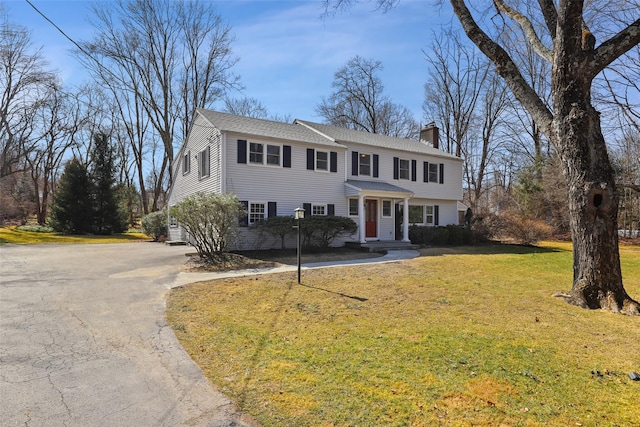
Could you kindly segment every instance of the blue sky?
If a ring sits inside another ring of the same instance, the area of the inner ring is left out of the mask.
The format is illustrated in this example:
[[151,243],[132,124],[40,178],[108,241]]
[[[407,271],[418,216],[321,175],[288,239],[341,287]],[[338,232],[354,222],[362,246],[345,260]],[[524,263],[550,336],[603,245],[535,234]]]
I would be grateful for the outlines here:
[[[422,110],[423,89],[427,76],[427,64],[423,50],[428,51],[434,34],[443,25],[450,25],[452,14],[446,4],[442,9],[433,5],[433,0],[402,0],[397,7],[385,14],[374,10],[375,2],[363,2],[336,16],[322,19],[321,0],[295,1],[228,1],[215,2],[218,12],[231,27],[236,39],[232,46],[234,53],[241,59],[233,71],[240,75],[245,91],[235,96],[248,96],[258,99],[274,115],[320,121],[314,109],[322,98],[330,94],[333,74],[351,58],[356,55],[381,61],[384,68],[381,77],[387,94],[393,101],[409,108],[417,120],[424,122]],[[32,33],[34,46],[42,46],[44,55],[66,83],[73,84],[86,79],[85,73],[69,52],[73,45],[24,1],[20,0],[5,1],[11,21],[27,27]],[[32,0],[33,4],[75,41],[91,39],[93,30],[87,20],[90,13],[89,2],[81,1]]]

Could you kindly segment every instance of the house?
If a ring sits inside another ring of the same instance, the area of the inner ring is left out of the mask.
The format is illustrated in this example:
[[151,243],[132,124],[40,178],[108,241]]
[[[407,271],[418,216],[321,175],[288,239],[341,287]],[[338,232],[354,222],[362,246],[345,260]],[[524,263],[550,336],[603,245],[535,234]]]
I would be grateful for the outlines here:
[[[351,217],[358,225],[358,233],[334,244],[343,245],[347,240],[363,243],[370,241],[409,241],[409,224],[438,225],[457,224],[459,220],[458,201],[462,199],[462,160],[438,149],[438,128],[433,125],[421,130],[421,141],[384,136],[300,120],[285,123],[233,115],[199,108],[187,139],[172,164],[174,181],[170,189],[168,204],[173,206],[187,196],[199,192],[233,193],[241,200],[248,214],[241,220],[241,236],[237,249],[253,249],[275,247],[278,242],[269,240],[252,225],[270,216],[293,216],[296,207],[304,207],[307,215],[335,215]],[[174,240],[189,240],[184,230],[174,221],[170,221],[169,239]]]

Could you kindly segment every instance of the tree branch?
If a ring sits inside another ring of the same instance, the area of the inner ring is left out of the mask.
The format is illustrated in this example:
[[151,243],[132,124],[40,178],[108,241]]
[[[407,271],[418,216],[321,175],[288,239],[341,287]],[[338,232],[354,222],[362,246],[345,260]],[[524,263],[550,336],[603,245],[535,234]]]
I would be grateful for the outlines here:
[[640,19],[637,20],[611,38],[607,40],[595,49],[594,56],[594,60],[590,69],[591,75],[595,77],[599,73],[611,63],[619,57],[640,43]]
[[503,78],[515,96],[535,119],[543,133],[549,136],[552,132],[552,113],[542,101],[538,95],[524,79],[515,63],[505,50],[498,44],[491,39],[477,24],[466,6],[464,0],[450,0],[455,13],[458,17],[466,34],[478,47],[494,64],[498,72]]
[[553,0],[538,0],[539,6],[545,20],[546,25],[553,40],[556,35],[557,19],[557,11]]
[[521,13],[507,5],[503,0],[493,0],[496,7],[499,11],[504,13],[520,25],[528,39],[531,45],[538,54],[547,61],[551,63],[553,59],[553,51],[544,45],[538,36],[530,20]]

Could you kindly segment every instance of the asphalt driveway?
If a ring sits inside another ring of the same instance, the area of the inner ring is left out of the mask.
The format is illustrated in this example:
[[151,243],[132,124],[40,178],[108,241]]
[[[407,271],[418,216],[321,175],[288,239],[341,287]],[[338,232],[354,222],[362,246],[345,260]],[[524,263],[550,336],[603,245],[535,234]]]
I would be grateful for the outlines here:
[[245,426],[254,425],[249,419],[241,416],[229,400],[213,388],[179,344],[164,318],[164,293],[175,281],[185,253],[194,249],[146,243],[79,245],[0,246],[0,426]]

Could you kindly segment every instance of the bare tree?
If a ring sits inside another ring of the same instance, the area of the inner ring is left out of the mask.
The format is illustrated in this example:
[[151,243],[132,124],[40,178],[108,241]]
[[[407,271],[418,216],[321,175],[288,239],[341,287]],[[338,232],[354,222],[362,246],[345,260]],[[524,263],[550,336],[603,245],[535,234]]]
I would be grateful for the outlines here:
[[509,100],[508,93],[505,86],[497,77],[486,60],[479,56],[474,47],[465,45],[454,32],[449,31],[437,37],[432,45],[432,49],[425,53],[431,66],[425,88],[425,99],[423,107],[427,120],[432,120],[440,124],[443,137],[442,149],[463,158],[464,182],[468,190],[466,199],[474,212],[485,211],[487,203],[481,204],[486,188],[486,175],[491,171],[494,154],[501,148],[499,129],[504,126],[502,119]]
[[382,69],[382,62],[357,56],[350,60],[334,74],[334,80],[332,84],[334,91],[316,107],[316,111],[329,123],[333,125],[372,133],[376,133],[403,138],[415,138],[419,132],[419,126],[408,109],[397,104],[392,103],[390,99],[383,94],[384,87],[378,74]]
[[423,109],[428,120],[433,120],[441,126],[441,132],[444,140],[442,145],[445,151],[460,157],[465,139],[468,138],[471,126],[476,115],[476,107],[482,90],[482,86],[489,72],[488,64],[480,59],[473,48],[465,45],[455,33],[447,32],[437,37],[432,45],[431,50],[424,53],[431,67],[425,87],[425,98]]
[[[94,7],[96,35],[93,41],[82,43],[78,55],[98,80],[111,91],[122,117],[127,117],[128,132],[134,139],[137,167],[141,168],[144,152],[152,152],[147,142],[158,138],[162,142],[163,154],[153,175],[153,210],[158,208],[157,203],[171,178],[170,165],[173,161],[174,149],[185,139],[197,107],[205,107],[223,95],[227,89],[238,87],[238,77],[230,72],[237,60],[232,54],[230,46],[232,41],[230,30],[215,13],[212,5],[198,1],[188,2],[175,2],[168,0],[121,0],[114,4],[98,4]],[[144,170],[138,170],[141,192],[144,188]],[[148,211],[143,193],[143,203]],[[156,158],[150,161],[156,165]]]
[[55,83],[55,75],[46,69],[47,65],[40,51],[32,47],[29,33],[25,28],[9,23],[4,16],[0,16],[3,20],[0,27],[0,178],[10,175],[15,172],[24,171],[27,166],[24,161],[26,155],[33,150],[35,144],[32,137],[33,129],[33,116],[48,93],[49,87]]
[[49,203],[49,197],[55,188],[56,179],[59,174],[63,159],[74,144],[74,138],[75,134],[81,126],[82,117],[78,114],[77,104],[73,105],[78,101],[68,94],[62,92],[58,86],[54,85],[50,87],[47,98],[36,112],[34,119],[36,128],[39,133],[36,146],[26,158],[33,183],[34,197],[36,202],[37,220],[40,225],[45,224],[47,220]]
[[225,99],[225,106],[224,111],[232,114],[256,118],[265,119],[269,119],[269,113],[266,107],[257,99],[249,97],[244,97],[242,98],[229,98]]

